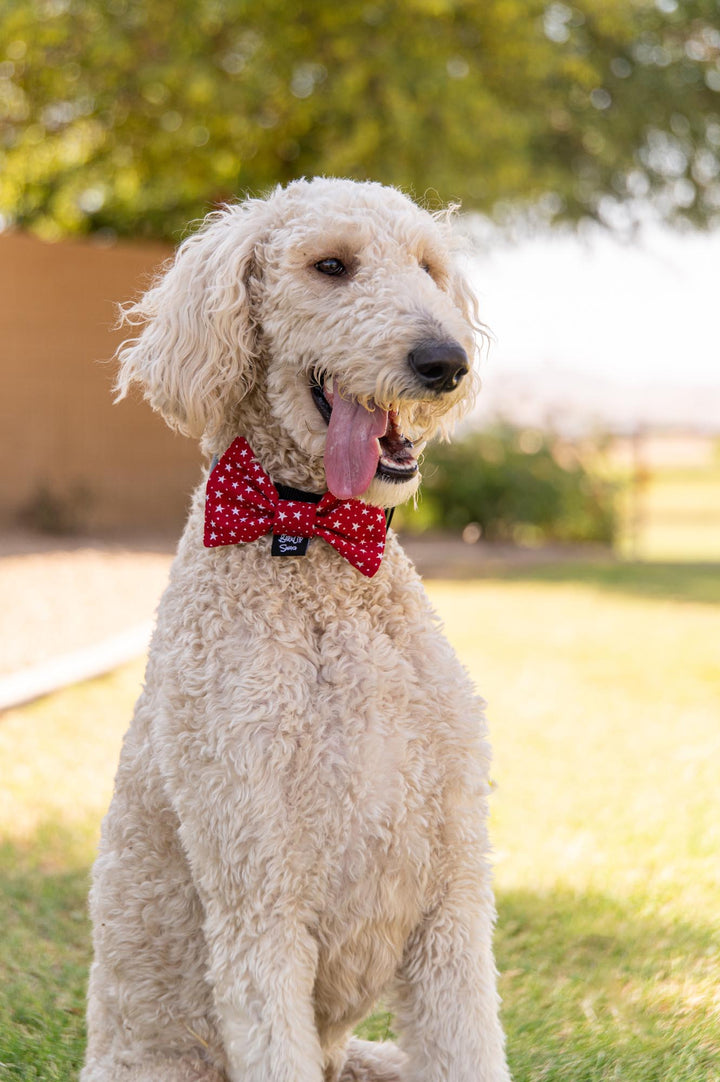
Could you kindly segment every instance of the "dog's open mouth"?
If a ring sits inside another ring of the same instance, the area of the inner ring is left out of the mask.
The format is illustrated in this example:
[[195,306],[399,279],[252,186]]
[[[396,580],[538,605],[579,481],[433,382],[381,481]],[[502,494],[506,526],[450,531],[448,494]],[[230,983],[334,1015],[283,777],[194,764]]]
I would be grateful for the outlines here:
[[412,479],[418,470],[413,444],[399,429],[397,413],[393,410],[385,411],[376,406],[370,410],[354,398],[344,396],[332,387],[332,382],[313,375],[310,385],[312,397],[316,407],[328,426],[328,432],[324,459],[328,489],[342,499],[360,496],[367,488],[375,476],[396,483]]

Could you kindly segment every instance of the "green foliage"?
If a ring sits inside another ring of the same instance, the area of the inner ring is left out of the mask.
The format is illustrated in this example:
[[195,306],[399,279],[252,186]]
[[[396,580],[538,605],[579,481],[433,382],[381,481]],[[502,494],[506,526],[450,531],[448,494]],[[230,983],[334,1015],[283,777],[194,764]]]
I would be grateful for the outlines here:
[[720,52],[717,0],[574,0],[573,4],[540,0],[318,0],[302,5],[275,0],[5,0],[0,15],[0,214],[49,236],[97,230],[175,238],[189,220],[241,192],[316,173],[369,177],[409,188],[431,200],[461,199],[467,207],[501,215],[511,204],[540,205],[548,218],[612,217],[620,202],[651,198],[664,214],[705,222],[718,213]]
[[[575,449],[547,434],[500,425],[489,430],[468,435],[465,439],[431,448],[424,468],[418,526],[459,532],[474,522],[485,540],[531,542],[543,541],[612,543],[617,530],[613,488],[586,467]],[[413,515],[405,513],[402,525],[413,529]]]

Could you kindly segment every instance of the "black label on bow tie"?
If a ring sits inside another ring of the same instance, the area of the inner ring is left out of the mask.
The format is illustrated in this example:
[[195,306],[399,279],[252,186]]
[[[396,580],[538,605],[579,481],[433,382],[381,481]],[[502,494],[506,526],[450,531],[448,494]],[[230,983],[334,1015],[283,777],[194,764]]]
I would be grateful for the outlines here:
[[275,534],[272,539],[271,556],[302,556],[306,554],[308,543],[311,538],[280,534]]
[[[274,534],[272,539],[271,556],[305,556],[310,538],[286,534]],[[323,497],[319,494],[307,492],[277,483],[276,487],[281,500],[299,500],[305,502],[318,503]]]

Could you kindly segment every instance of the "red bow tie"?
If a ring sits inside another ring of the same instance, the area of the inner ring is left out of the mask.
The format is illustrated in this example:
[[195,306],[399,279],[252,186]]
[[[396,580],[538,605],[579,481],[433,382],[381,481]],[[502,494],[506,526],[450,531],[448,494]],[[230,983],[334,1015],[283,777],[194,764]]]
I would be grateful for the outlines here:
[[384,551],[386,526],[383,510],[356,499],[340,500],[328,491],[317,503],[283,498],[259,463],[246,439],[236,438],[212,470],[207,483],[204,540],[206,548],[254,541],[266,533],[305,538],[322,537],[365,576],[371,577],[378,571]]

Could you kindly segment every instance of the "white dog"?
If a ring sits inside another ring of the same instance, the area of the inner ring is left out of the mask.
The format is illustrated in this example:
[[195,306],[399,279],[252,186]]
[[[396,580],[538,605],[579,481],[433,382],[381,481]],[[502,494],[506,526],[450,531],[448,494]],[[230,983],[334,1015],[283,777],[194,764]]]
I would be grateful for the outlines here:
[[[120,350],[120,395],[136,380],[155,409],[219,460],[198,490],[161,605],[143,691],[124,747],[95,870],[91,899],[95,952],[89,991],[87,1059],[81,1082],[391,1082],[507,1082],[491,942],[494,908],[487,859],[486,813],[488,757],[481,703],[445,638],[414,570],[381,512],[413,496],[419,482],[418,455],[428,438],[451,423],[472,399],[475,304],[453,261],[448,215],[432,216],[397,191],[374,184],[316,178],[220,211],[182,245],[165,275],[124,317],[142,330]],[[360,1042],[350,1033],[382,994],[394,1007],[401,1044]]]

